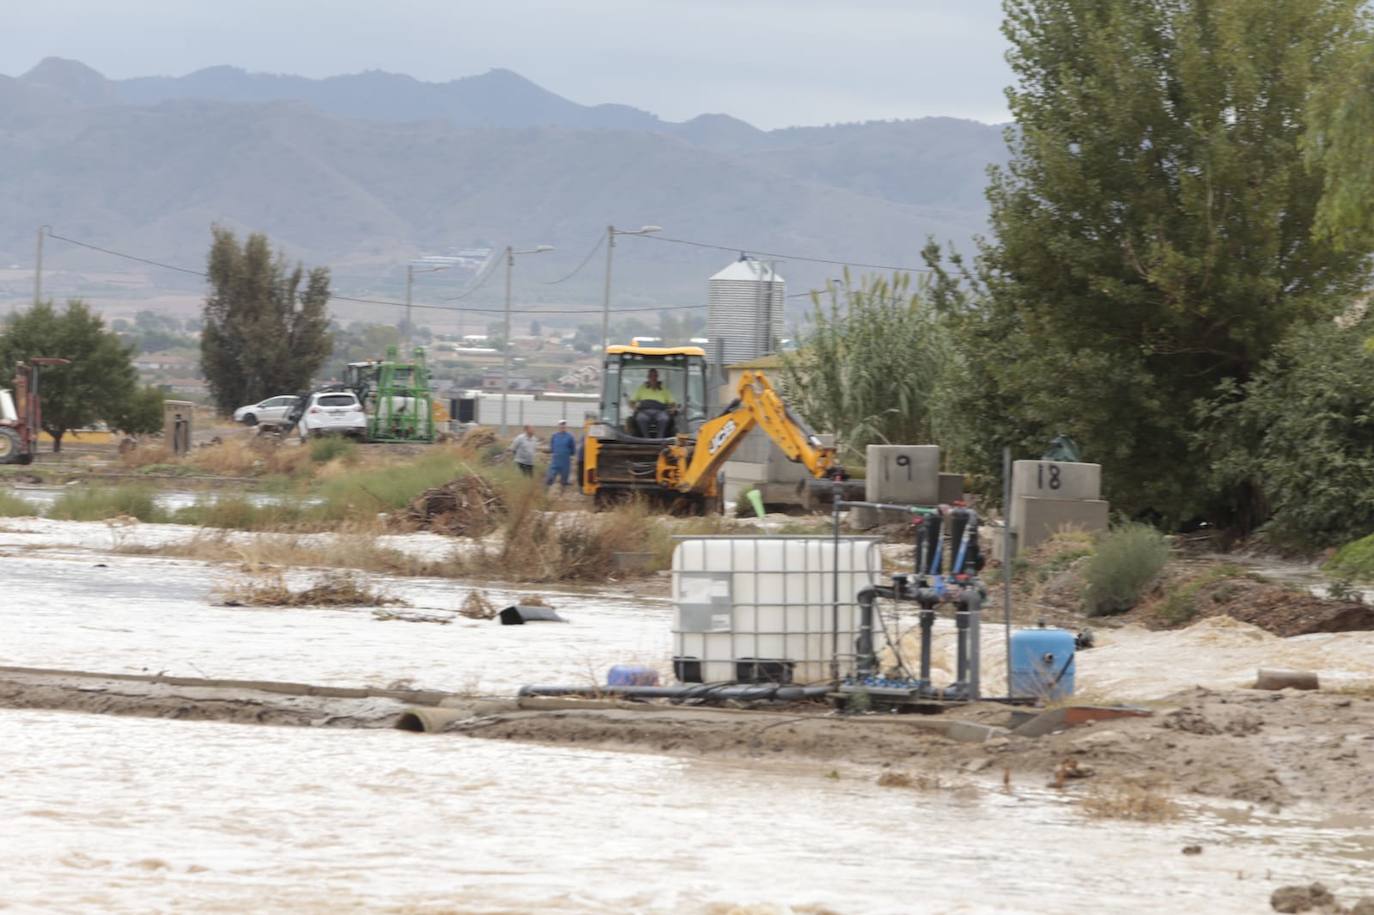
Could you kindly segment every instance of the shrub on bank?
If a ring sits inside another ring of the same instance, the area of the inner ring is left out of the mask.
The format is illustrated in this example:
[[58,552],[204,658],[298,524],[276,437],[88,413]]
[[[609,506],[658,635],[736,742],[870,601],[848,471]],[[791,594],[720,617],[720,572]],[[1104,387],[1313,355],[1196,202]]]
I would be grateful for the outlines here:
[[352,440],[339,436],[327,436],[311,440],[309,445],[310,459],[313,463],[322,464],[338,459],[348,463],[356,459],[357,451],[357,446]]
[[132,517],[143,522],[164,521],[163,513],[157,508],[152,489],[140,486],[99,487],[83,485],[66,488],[58,497],[49,511],[48,516],[54,519],[80,521],[96,521],[124,517]]
[[1324,564],[1323,570],[1337,578],[1353,581],[1374,581],[1374,534],[1346,544],[1338,549],[1334,556]]
[[1155,529],[1143,524],[1127,524],[1105,535],[1094,553],[1084,562],[1083,569],[1085,606],[1090,617],[1124,612],[1132,608],[1168,562],[1169,548],[1163,536]]
[[0,517],[34,517],[39,514],[38,509],[31,503],[7,491],[0,490]]

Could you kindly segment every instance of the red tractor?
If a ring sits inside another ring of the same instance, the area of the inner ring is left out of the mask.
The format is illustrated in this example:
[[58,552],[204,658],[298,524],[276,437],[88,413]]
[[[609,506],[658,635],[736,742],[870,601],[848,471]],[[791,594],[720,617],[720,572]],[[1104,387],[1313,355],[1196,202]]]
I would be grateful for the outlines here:
[[39,394],[39,366],[69,365],[70,360],[51,357],[35,357],[17,365],[12,389],[0,388],[0,464],[30,464],[37,449],[38,435],[41,429],[41,402]]

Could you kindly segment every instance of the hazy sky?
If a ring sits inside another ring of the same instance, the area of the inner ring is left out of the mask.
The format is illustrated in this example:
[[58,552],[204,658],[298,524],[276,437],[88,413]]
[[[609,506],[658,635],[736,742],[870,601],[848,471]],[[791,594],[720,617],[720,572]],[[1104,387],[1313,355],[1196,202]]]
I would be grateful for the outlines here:
[[114,79],[144,75],[180,75],[216,63],[317,77],[378,68],[439,82],[504,66],[580,103],[623,102],[677,121],[708,111],[732,114],[762,127],[946,114],[993,122],[1007,119],[1002,89],[1008,82],[998,0],[582,0],[560,3],[530,0],[61,0],[0,0],[0,73],[18,75],[46,56],[75,57]]

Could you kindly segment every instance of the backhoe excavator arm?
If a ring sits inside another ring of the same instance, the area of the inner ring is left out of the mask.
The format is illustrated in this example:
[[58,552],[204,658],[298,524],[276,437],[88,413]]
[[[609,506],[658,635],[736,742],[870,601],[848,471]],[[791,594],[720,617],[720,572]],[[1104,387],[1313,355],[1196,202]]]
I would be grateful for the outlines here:
[[836,463],[834,448],[822,445],[818,437],[786,405],[762,373],[745,372],[741,379],[737,399],[720,415],[703,424],[694,437],[681,435],[659,455],[657,472],[660,484],[680,492],[714,495],[716,480],[721,468],[745,437],[756,425],[761,427],[791,461],[804,464],[815,478],[843,477],[843,469]]

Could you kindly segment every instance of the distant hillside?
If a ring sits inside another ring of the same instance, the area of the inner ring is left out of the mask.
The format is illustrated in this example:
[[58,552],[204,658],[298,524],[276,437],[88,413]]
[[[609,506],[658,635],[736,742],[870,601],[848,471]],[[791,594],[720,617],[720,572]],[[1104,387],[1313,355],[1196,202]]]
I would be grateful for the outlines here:
[[[668,235],[813,256],[911,264],[928,235],[965,242],[985,225],[984,170],[1005,155],[999,127],[941,118],[764,132],[725,115],[707,115],[676,125],[624,105],[580,106],[505,70],[436,85],[378,72],[314,80],[216,67],[183,77],[109,81],[78,62],[49,59],[19,78],[0,77],[0,260],[29,262],[34,227],[47,222],[76,237],[182,263],[201,263],[211,222],[264,231],[308,261],[350,265],[355,274],[384,273],[411,255],[478,242],[557,245],[527,275],[549,277],[575,266],[603,226],[658,223]],[[700,300],[708,273],[730,254],[627,239],[616,273],[649,300]],[[526,298],[594,298],[599,272],[588,269],[570,284],[524,292]],[[779,266],[795,288],[834,275],[838,267],[797,263]]]

